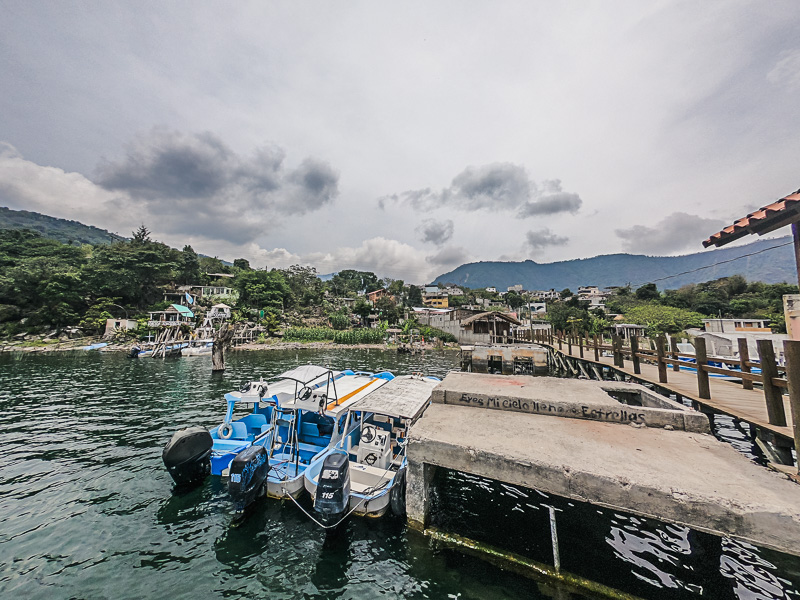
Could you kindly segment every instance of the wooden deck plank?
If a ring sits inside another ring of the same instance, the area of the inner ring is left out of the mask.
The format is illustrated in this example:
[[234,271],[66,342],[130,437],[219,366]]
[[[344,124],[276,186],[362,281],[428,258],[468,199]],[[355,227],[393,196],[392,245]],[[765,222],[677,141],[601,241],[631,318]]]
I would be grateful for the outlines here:
[[569,357],[604,366],[623,372],[633,378],[653,384],[685,397],[717,412],[725,414],[747,422],[788,440],[793,440],[792,417],[788,397],[783,397],[787,426],[777,426],[769,423],[765,398],[762,390],[746,390],[739,384],[712,377],[710,379],[711,399],[701,399],[698,395],[697,374],[682,371],[676,372],[668,369],[666,385],[658,382],[658,366],[641,361],[641,375],[634,374],[632,362],[626,359],[624,368],[614,367],[613,357],[600,357],[599,363],[594,362],[592,353],[584,352],[584,359],[580,357],[578,348],[573,346],[573,352],[569,353],[565,344],[561,351],[556,346],[545,345]]

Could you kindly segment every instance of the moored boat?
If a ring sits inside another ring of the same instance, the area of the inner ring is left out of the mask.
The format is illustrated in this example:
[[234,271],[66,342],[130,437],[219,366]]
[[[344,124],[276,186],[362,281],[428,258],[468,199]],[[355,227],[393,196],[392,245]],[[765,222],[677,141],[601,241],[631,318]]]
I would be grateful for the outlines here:
[[438,378],[409,375],[397,377],[379,390],[349,407],[345,429],[350,432],[329,450],[321,454],[305,469],[304,484],[312,498],[315,514],[326,527],[342,522],[350,513],[380,518],[390,507],[395,514],[405,514],[406,441],[409,429],[429,404],[432,390],[439,382]]

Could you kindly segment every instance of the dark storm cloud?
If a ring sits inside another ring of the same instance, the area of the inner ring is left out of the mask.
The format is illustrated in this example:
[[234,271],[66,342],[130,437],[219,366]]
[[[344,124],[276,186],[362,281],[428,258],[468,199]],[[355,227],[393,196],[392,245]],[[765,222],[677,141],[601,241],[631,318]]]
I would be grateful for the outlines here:
[[727,224],[723,220],[709,219],[681,212],[676,212],[666,217],[653,227],[638,225],[625,229],[618,229],[614,232],[623,242],[623,248],[628,252],[647,254],[652,255],[667,254],[689,249],[696,249],[700,247],[702,240],[719,231]]
[[485,209],[509,211],[516,210],[519,218],[564,212],[575,213],[581,207],[582,201],[577,194],[563,192],[560,180],[546,180],[540,186],[530,179],[524,167],[510,163],[495,163],[476,167],[470,166],[453,178],[450,186],[439,191],[427,188],[388,195],[378,199],[379,207],[384,208],[388,202],[406,203],[421,211],[433,210],[443,206],[466,211],[475,211]]
[[193,233],[220,238],[235,242],[246,242],[269,231],[269,227],[282,216],[303,214],[317,210],[338,197],[338,174],[327,163],[311,158],[304,159],[296,169],[288,169],[284,163],[285,152],[276,146],[260,148],[249,157],[239,156],[212,133],[190,134],[165,130],[155,130],[128,146],[124,159],[118,162],[105,162],[98,167],[96,181],[107,190],[124,192],[142,208],[160,220],[160,229],[176,233]]
[[434,255],[428,256],[425,259],[428,263],[436,265],[458,265],[462,264],[468,260],[469,256],[466,250],[461,247],[446,247]]
[[556,235],[547,228],[544,228],[536,231],[528,231],[526,235],[526,246],[531,250],[538,250],[550,246],[566,245],[570,238]]
[[415,230],[418,235],[419,240],[426,243],[430,242],[438,246],[442,245],[451,239],[454,231],[454,224],[452,220],[437,221],[433,219],[429,219],[422,222]]

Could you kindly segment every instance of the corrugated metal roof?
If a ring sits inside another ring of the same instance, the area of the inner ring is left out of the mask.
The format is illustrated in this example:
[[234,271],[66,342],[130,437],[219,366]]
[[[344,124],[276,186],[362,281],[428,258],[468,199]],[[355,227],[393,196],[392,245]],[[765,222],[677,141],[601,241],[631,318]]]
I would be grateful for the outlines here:
[[797,191],[752,213],[751,213],[711,236],[703,242],[703,247],[716,246],[721,246],[751,234],[763,235],[779,228],[800,220],[800,190]]

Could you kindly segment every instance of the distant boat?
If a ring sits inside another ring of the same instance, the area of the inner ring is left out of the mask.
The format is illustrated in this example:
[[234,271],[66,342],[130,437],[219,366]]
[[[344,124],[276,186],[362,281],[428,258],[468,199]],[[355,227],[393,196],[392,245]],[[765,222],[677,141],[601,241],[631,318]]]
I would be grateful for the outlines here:
[[204,339],[202,340],[192,340],[186,346],[181,349],[181,356],[187,357],[194,356],[198,356],[211,355],[213,350],[213,339]]
[[109,343],[95,343],[97,344],[93,344],[78,348],[81,350],[87,351],[96,350],[103,348],[109,345],[107,344]]

